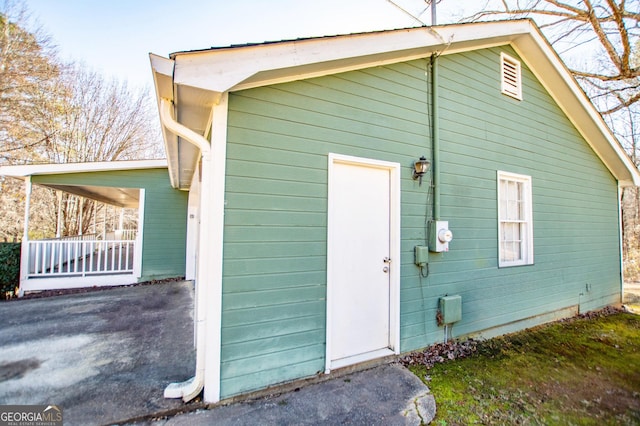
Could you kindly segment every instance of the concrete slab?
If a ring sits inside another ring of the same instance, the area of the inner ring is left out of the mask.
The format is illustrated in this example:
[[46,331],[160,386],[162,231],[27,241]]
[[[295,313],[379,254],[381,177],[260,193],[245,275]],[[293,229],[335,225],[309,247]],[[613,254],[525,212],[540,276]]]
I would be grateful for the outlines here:
[[432,398],[427,387],[414,375],[399,364],[387,364],[306,386],[291,392],[204,410],[200,410],[153,422],[141,422],[136,424],[176,426],[214,425],[244,425],[248,424],[275,425],[416,425],[430,422],[435,414],[435,403],[431,408],[426,400]]
[[149,285],[107,289],[95,292],[0,303],[0,404],[54,404],[63,408],[65,425],[98,425],[183,407],[181,400],[167,400],[163,398],[163,389],[168,383],[185,380],[192,376],[195,366],[195,352],[193,348],[193,290],[190,282],[172,282]]

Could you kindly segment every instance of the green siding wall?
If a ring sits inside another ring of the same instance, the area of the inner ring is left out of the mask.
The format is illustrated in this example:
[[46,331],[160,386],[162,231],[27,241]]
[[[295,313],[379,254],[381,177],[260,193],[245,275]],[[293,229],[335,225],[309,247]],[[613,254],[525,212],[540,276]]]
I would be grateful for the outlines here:
[[[411,179],[411,165],[421,154],[431,158],[428,59],[232,93],[229,101],[223,290],[221,392],[223,398],[292,379],[312,375],[324,369],[326,292],[327,155],[331,152],[395,162],[403,166],[401,189],[401,351],[408,351],[442,340],[444,330],[435,321],[438,298],[446,293],[463,295],[463,320],[454,327],[454,334],[471,333],[576,305],[588,282],[592,287],[581,299],[583,310],[619,301],[620,277],[617,218],[616,182],[523,63],[524,101],[520,102],[500,94],[499,69],[501,48],[470,52],[440,58],[442,219],[448,220],[455,236],[448,253],[432,254],[428,278],[421,278],[413,262],[413,246],[425,243],[425,225],[430,197],[428,178],[422,186]],[[496,169],[533,176],[535,265],[497,269],[497,212]]]
[[[455,236],[450,252],[432,257],[431,276],[426,280],[412,279],[410,263],[403,275],[402,320],[402,350],[411,350],[442,339],[444,329],[433,326],[438,296],[461,293],[463,300],[463,321],[454,326],[454,336],[473,333],[580,304],[581,311],[620,301],[620,260],[618,228],[617,183],[577,131],[523,63],[523,102],[500,94],[498,62],[501,49],[517,57],[513,50],[496,48],[440,58],[441,74],[442,218],[448,220]],[[532,176],[535,265],[498,269],[496,169]]]
[[125,188],[145,188],[145,194],[144,239],[143,243],[142,274],[140,281],[173,277],[184,276],[185,270],[187,206],[188,192],[173,189],[170,185],[168,173],[166,168],[154,169],[79,173],[55,175],[45,175],[32,177],[34,184],[41,183],[79,185],[86,185]]
[[[326,292],[327,156],[329,152],[397,161],[410,168],[414,159],[429,153],[424,144],[428,135],[425,68],[422,61],[234,93],[230,98],[225,225],[223,300],[222,397],[228,396],[283,381],[311,375],[324,370]],[[425,196],[409,178],[403,182],[405,195],[411,198],[412,190],[417,202]]]

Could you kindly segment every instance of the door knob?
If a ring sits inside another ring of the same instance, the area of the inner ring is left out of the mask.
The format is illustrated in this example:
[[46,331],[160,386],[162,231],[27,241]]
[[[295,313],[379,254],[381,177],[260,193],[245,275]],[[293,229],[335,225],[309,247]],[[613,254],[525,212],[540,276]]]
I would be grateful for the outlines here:
[[389,269],[386,265],[383,269],[384,274],[385,273],[388,273]]

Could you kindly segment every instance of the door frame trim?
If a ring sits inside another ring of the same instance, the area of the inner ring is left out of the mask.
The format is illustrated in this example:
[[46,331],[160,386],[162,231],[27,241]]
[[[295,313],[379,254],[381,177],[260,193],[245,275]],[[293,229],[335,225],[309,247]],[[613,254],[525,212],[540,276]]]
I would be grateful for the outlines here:
[[[333,175],[333,169],[336,164],[351,165],[388,170],[390,174],[389,188],[390,192],[389,203],[390,201],[389,219],[390,257],[392,261],[390,270],[389,315],[389,349],[386,353],[400,354],[400,242],[400,216],[400,174],[401,168],[400,163],[329,153],[328,158],[328,199],[327,222],[327,279],[326,314],[325,374],[329,374],[332,368],[337,368],[347,365],[344,361],[332,364],[331,356],[332,342],[332,326],[334,319],[330,307],[333,294],[332,269],[333,260],[331,247],[338,237],[332,233],[334,217],[338,213],[331,196],[335,183]],[[357,363],[361,355],[353,356],[353,363]]]

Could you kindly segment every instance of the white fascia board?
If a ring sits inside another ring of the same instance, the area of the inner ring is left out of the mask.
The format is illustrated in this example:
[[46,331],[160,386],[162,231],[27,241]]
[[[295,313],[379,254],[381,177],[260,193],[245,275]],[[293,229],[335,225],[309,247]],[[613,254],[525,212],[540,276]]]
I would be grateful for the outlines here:
[[53,164],[34,164],[28,165],[6,166],[0,167],[0,175],[21,178],[29,176],[91,172],[130,170],[146,169],[163,168],[167,168],[167,161],[163,159],[158,160],[147,160],[125,161],[75,163]]
[[165,98],[173,101],[174,93],[173,86],[173,82],[175,62],[173,60],[150,53],[149,56],[156,92],[157,102],[160,103],[160,99]]
[[[150,52],[149,56],[152,72],[158,110],[159,112],[162,98],[174,101],[174,86],[173,82],[175,63],[172,59],[165,58]],[[168,160],[168,170],[171,186],[174,188],[180,188],[179,171],[178,138],[161,125],[165,150],[165,154]]]
[[152,69],[154,73],[172,77],[174,68],[174,60],[160,56],[153,53],[149,53],[150,60]]
[[191,52],[174,53],[175,67],[174,82],[219,93],[293,80],[318,76],[429,56],[434,52],[446,52],[449,48],[456,49],[456,45],[464,45],[464,50],[508,43],[519,35],[530,31],[529,21],[506,21],[500,22],[464,24],[435,27],[421,27],[381,32],[328,37]]
[[640,174],[635,166],[618,141],[570,72],[538,29],[531,23],[531,30],[527,35],[516,38],[512,45],[514,49],[536,77],[544,86],[558,105],[609,170],[622,186],[640,185]]
[[202,89],[219,94],[226,92],[315,77],[426,57],[436,52],[444,55],[510,44],[541,82],[621,185],[640,185],[640,174],[604,121],[559,57],[530,19],[414,28],[371,33],[298,40],[192,52],[179,52],[172,55],[175,61],[174,83]]

